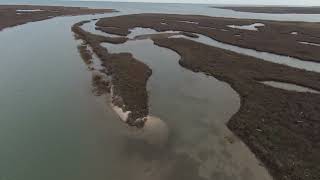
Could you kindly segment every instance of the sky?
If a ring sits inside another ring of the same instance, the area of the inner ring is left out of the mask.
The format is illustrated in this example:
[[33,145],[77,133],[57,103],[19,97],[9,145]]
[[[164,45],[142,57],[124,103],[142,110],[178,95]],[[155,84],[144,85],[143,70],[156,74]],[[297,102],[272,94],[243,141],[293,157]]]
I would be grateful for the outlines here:
[[[123,1],[128,2],[148,2],[175,3],[193,3],[212,4],[249,4],[268,5],[278,5],[297,6],[320,6],[320,0],[112,0],[112,1],[119,2]],[[87,1],[109,1],[111,0],[84,0]]]

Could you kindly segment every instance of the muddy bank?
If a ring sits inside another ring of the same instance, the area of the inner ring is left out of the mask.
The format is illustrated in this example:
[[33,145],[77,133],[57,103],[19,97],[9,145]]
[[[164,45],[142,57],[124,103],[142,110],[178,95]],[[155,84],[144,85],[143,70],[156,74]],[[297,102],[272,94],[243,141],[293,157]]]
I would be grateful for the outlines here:
[[[148,96],[146,88],[146,84],[148,79],[152,73],[151,69],[143,63],[133,58],[131,54],[127,53],[113,54],[109,53],[100,43],[107,42],[117,44],[125,42],[128,38],[124,37],[118,37],[114,38],[97,35],[84,31],[81,26],[89,21],[83,21],[72,26],[72,31],[76,34],[76,38],[83,40],[85,44],[91,47],[93,51],[99,58],[102,62],[102,64],[105,68],[105,70],[101,72],[111,77],[111,81],[109,85],[109,88],[112,95],[112,102],[115,106],[114,109],[120,111],[118,112],[124,116],[123,120],[132,126],[143,127],[145,120],[145,118],[148,114]],[[99,78],[97,82],[99,83]]]
[[51,6],[46,6],[24,5],[0,5],[0,31],[5,28],[19,25],[24,24],[30,22],[39,21],[59,16],[70,16],[79,15],[92,14],[107,13],[116,12],[111,9],[92,9],[80,7],[73,7]]
[[227,9],[242,12],[263,13],[282,14],[320,14],[320,7],[289,7],[271,6],[259,6],[241,7],[231,6],[227,6],[225,7],[211,7],[214,8]]
[[[311,44],[320,44],[320,23],[292,22],[282,22],[259,20],[236,19],[189,15],[159,14],[139,14],[137,15],[114,17],[100,20],[96,24],[100,30],[110,33],[121,35],[126,35],[129,33],[128,29],[136,27],[152,28],[158,31],[179,30],[184,31],[198,33],[215,39],[219,41],[238,46],[255,50],[293,57],[303,60],[319,62],[320,52],[320,46],[316,46]],[[253,31],[247,27],[258,23],[260,24]],[[308,44],[300,42],[308,42]]]
[[92,54],[88,49],[86,44],[82,44],[78,46],[78,50],[79,52],[81,57],[87,65],[91,64]]
[[[320,158],[319,154],[320,148],[319,130],[320,126],[320,98],[319,94],[295,92],[279,89],[262,84],[261,81],[273,81],[286,82],[299,85],[317,90],[320,90],[320,74],[297,69],[264,61],[258,59],[202,44],[190,40],[179,38],[152,38],[157,45],[171,49],[182,55],[179,64],[196,72],[200,71],[229,83],[241,96],[241,108],[231,119],[228,123],[228,127],[239,136],[262,161],[273,175],[275,179],[295,179],[314,180],[320,178],[319,168]],[[225,25],[231,21],[235,23],[232,19],[213,18],[198,16],[162,15],[149,14],[145,15],[137,15],[108,18],[100,20],[97,25],[105,27],[116,27],[117,30],[103,29],[109,33],[123,35],[127,35],[130,29],[137,27],[153,28],[159,31],[176,30],[199,33],[216,38],[225,38],[214,32],[221,30],[211,30],[199,28],[199,25],[211,24],[216,23],[216,27],[221,27],[220,22]],[[268,41],[263,37],[259,35],[260,40]],[[162,25],[161,22],[166,22],[166,25]],[[181,22],[183,17],[185,22]],[[297,22],[297,26],[302,25]],[[251,20],[242,20],[251,22]],[[281,26],[287,23],[279,24]],[[230,32],[227,30],[222,32]]]

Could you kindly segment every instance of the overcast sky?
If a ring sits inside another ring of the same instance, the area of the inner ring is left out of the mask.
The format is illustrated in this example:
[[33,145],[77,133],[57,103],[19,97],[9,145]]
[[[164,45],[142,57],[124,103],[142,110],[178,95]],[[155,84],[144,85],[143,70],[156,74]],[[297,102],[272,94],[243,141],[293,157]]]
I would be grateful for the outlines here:
[[[215,4],[251,4],[270,5],[286,5],[291,6],[295,5],[306,6],[320,6],[320,0],[111,0],[113,1],[117,1],[136,2],[159,2],[184,3],[196,3]],[[111,1],[109,0],[85,0],[88,1]]]

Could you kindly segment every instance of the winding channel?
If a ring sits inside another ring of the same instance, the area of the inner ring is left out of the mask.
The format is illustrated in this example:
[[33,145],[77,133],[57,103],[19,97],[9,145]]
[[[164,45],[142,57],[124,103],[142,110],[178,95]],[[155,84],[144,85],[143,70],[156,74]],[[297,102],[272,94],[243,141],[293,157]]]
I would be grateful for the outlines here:
[[266,52],[262,52],[251,49],[244,48],[224,43],[218,41],[212,38],[200,34],[196,34],[200,37],[198,38],[192,38],[184,36],[178,35],[171,38],[177,38],[181,37],[211,46],[216,47],[234,52],[245,55],[250,56],[267,61],[279,64],[281,64],[300,69],[308,70],[309,71],[320,72],[320,63],[306,61],[291,57],[287,56],[284,56]]
[[[239,107],[239,98],[229,85],[200,73],[194,73],[182,68],[178,64],[179,55],[170,50],[156,46],[148,39],[133,41],[118,47],[107,44],[115,52],[130,51],[151,67],[157,66],[148,84],[150,95],[150,108],[152,113],[164,119],[170,128],[169,146],[160,152],[152,147],[133,139],[127,128],[117,118],[110,107],[105,105],[104,99],[92,96],[91,77],[76,49],[79,42],[74,41],[70,28],[74,23],[87,19],[119,15],[124,13],[114,13],[109,15],[68,17],[61,17],[39,22],[30,23],[16,27],[6,29],[0,32],[0,50],[1,54],[0,75],[1,118],[0,123],[0,179],[11,180],[45,179],[50,180],[82,180],[129,179],[136,180],[151,179],[155,180],[200,179],[262,180],[271,178],[247,147],[226,128],[225,123]],[[256,17],[263,19],[319,21],[319,15],[286,15],[261,15],[249,13],[240,13],[213,8],[216,12],[211,15],[249,18]],[[187,9],[173,4],[168,10],[167,4],[155,12],[188,13],[196,7],[192,5]],[[118,3],[117,8],[124,12],[135,13],[150,12],[152,8],[137,8],[135,2],[131,8]],[[192,14],[202,14],[208,12],[207,8],[197,8]],[[230,97],[215,95],[225,90],[230,93]],[[97,58],[95,62],[95,68],[99,67]],[[110,4],[104,5],[110,9]]]
[[[207,45],[231,51],[237,53],[253,57],[264,60],[270,62],[286,65],[294,68],[303,69],[309,71],[320,72],[320,63],[302,60],[297,58],[295,58],[288,56],[279,55],[267,52],[263,52],[237,46],[236,46],[218,41],[213,38],[200,34],[194,33],[193,34],[197,34],[198,38],[194,38],[182,35],[173,35],[169,38],[183,38]],[[153,29],[147,28],[133,28],[127,38],[133,38],[136,36],[143,36],[148,37],[145,35],[158,34],[170,34],[175,33],[179,34],[181,31],[169,31],[159,32]],[[93,28],[96,21],[91,22],[86,24],[85,23],[84,28],[91,32],[95,32],[96,34],[108,36],[113,37],[120,37],[117,35],[111,34],[100,31]]]
[[[116,53],[129,52],[137,59],[148,65],[154,71],[148,82],[150,113],[162,119],[169,126],[169,132],[168,149],[176,154],[186,154],[199,164],[198,172],[200,177],[208,179],[216,178],[223,179],[231,178],[232,179],[272,179],[264,167],[259,165],[259,162],[251,152],[226,126],[226,124],[233,114],[237,112],[240,106],[240,99],[237,93],[226,83],[200,73],[195,73],[181,67],[178,63],[180,56],[174,51],[155,45],[151,39],[132,39],[135,37],[147,34],[154,34],[153,30],[141,28],[134,28],[127,37],[132,38],[125,43],[116,45],[108,43],[101,44],[107,48],[109,52]],[[104,34],[87,25],[81,27],[92,33],[102,35]],[[173,30],[169,33],[175,33]]]

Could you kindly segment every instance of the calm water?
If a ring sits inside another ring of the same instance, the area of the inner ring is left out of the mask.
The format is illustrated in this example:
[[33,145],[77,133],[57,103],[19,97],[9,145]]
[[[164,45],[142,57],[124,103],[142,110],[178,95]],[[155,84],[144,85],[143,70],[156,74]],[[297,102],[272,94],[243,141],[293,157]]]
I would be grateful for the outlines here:
[[[224,154],[230,157],[230,164],[237,164],[233,166],[224,166],[226,159],[220,159],[224,156],[214,156],[214,153],[220,153],[228,152],[237,147],[240,141],[228,146],[229,150],[214,148],[214,144],[206,144],[209,140],[213,142],[226,143],[226,139],[215,139],[204,133],[201,148],[209,150],[204,153],[199,153],[186,146],[178,151],[167,152],[166,149],[172,149],[179,144],[187,144],[196,138],[201,139],[200,133],[206,122],[189,121],[184,124],[183,117],[171,122],[172,127],[187,127],[194,126],[189,135],[187,131],[173,131],[178,133],[185,133],[186,137],[179,142],[172,141],[168,148],[160,151],[134,139],[130,139],[127,128],[122,124],[106,104],[104,98],[92,96],[91,87],[91,75],[80,58],[76,47],[79,42],[75,41],[70,30],[71,25],[79,21],[102,16],[82,16],[57,18],[45,21],[32,23],[0,31],[0,51],[1,55],[0,66],[0,147],[0,180],[31,180],[50,179],[68,180],[145,179],[199,179],[201,174],[205,178],[212,169],[217,169],[210,177],[221,179],[243,179],[247,177],[254,177],[247,168],[239,171],[245,162],[237,159],[238,155]],[[210,9],[205,5],[165,4],[123,3],[75,2],[59,2],[53,3],[32,1],[28,4],[45,4],[115,8],[124,12],[118,14],[149,12],[201,14],[217,16],[254,18],[281,20],[293,20],[320,21],[320,15],[274,15],[243,13],[238,13],[227,10]],[[192,104],[200,98],[202,103],[209,94],[203,86],[208,80],[206,76],[200,75],[203,82],[194,81],[191,76],[179,85],[181,93],[176,97],[183,98],[183,95],[193,99]],[[160,99],[159,104],[151,107],[152,111],[159,117],[163,112],[155,112],[156,106],[163,106],[169,101]],[[189,81],[194,83],[194,90],[203,90],[202,94],[195,94],[189,88]],[[196,109],[196,112],[206,112],[211,113],[209,109]],[[189,104],[184,111],[194,112]],[[208,119],[205,113],[200,117],[193,118]],[[228,167],[230,171],[228,176],[224,171]],[[199,164],[199,159],[206,162],[204,165]],[[163,109],[166,113],[174,108],[164,110],[173,104]],[[173,112],[178,117],[184,113]],[[209,102],[214,101],[214,97],[210,97]],[[164,115],[163,119],[171,119]],[[246,158],[253,158],[251,154]],[[193,134],[200,135],[194,138]],[[188,71],[182,69],[178,71]],[[238,154],[247,154],[242,152]]]
[[[239,109],[240,103],[239,95],[227,84],[212,77],[209,77],[201,73],[195,73],[181,67],[178,63],[180,56],[173,51],[154,45],[151,40],[145,39],[143,40],[131,40],[123,44],[117,45],[106,43],[102,44],[112,53],[130,52],[136,58],[146,63],[149,67],[153,69],[153,73],[148,82],[148,86],[150,110],[151,115],[158,116],[166,123],[169,128],[169,146],[165,146],[166,151],[161,153],[161,158],[153,161],[153,166],[161,169],[161,174],[160,179],[171,175],[170,172],[167,176],[167,169],[172,169],[179,178],[182,175],[177,166],[170,167],[171,161],[181,162],[179,155],[186,155],[190,158],[188,162],[183,162],[187,167],[185,171],[194,172],[186,179],[198,179],[204,177],[211,179],[217,178],[222,179],[244,179],[248,180],[263,179],[271,179],[265,169],[259,165],[259,163],[245,145],[234,136],[228,129],[225,124],[235,112]],[[156,33],[154,30],[146,28],[134,28],[127,37],[134,39],[138,36]],[[103,34],[102,32],[94,30],[94,23],[86,23],[82,28],[96,34]],[[199,166],[192,165],[194,160]],[[229,143],[230,139],[236,143]],[[197,169],[196,173],[193,169]]]
[[236,46],[220,42],[212,38],[200,34],[196,34],[200,37],[198,38],[192,38],[180,35],[172,36],[172,38],[177,38],[181,37],[198,42],[204,44],[211,46],[216,47],[234,52],[245,55],[257,58],[263,60],[279,64],[281,64],[295,68],[307,70],[309,71],[320,72],[320,63],[313,62],[309,61],[305,61],[300,59],[294,58],[287,56],[279,55],[267,52],[265,52],[257,51],[253,49],[249,49]]
[[28,24],[4,30],[0,34],[1,41],[0,46],[1,53],[0,70],[0,112],[1,116],[0,121],[0,179],[7,180],[16,180],[55,179],[68,180],[107,179],[111,177],[122,177],[121,167],[125,164],[122,160],[129,161],[125,158],[128,139],[125,127],[109,109],[103,99],[94,97],[91,91],[91,76],[78,54],[76,47],[78,43],[73,39],[73,35],[70,30],[70,25],[87,17],[66,17]]
[[[259,163],[245,146],[241,142],[237,140],[227,128],[225,124],[228,120],[238,109],[240,105],[240,99],[236,92],[227,84],[212,77],[208,77],[204,74],[192,72],[181,67],[178,63],[180,56],[171,50],[159,47],[153,44],[152,40],[133,40],[121,45],[103,44],[112,53],[128,52],[132,53],[134,57],[146,63],[153,69],[153,73],[148,83],[148,89],[150,96],[150,113],[159,117],[168,124],[170,134],[169,142],[171,145],[168,149],[178,154],[186,154],[192,158],[190,159],[200,164],[198,168],[200,176],[210,179],[236,179],[241,180],[270,179],[267,172],[259,165]],[[228,142],[228,137],[237,141],[233,144]],[[169,161],[163,161],[168,166],[171,162]],[[191,177],[185,179],[200,179]],[[170,156],[166,153],[165,157]],[[176,159],[176,156],[171,157]],[[177,171],[176,173],[182,173]]]
[[206,15],[220,17],[244,18],[251,19],[256,19],[277,20],[284,21],[282,20],[293,21],[301,21],[320,22],[320,15],[311,14],[307,15],[297,14],[272,14],[254,13],[238,12],[230,10],[221,9],[213,8],[209,8],[210,5],[204,4],[174,4],[152,3],[139,3],[117,2],[99,2],[95,1],[91,2],[71,1],[43,0],[2,0],[0,4],[35,4],[52,5],[75,6],[79,6],[101,8],[112,8],[127,13],[163,13],[186,14],[193,14]]

